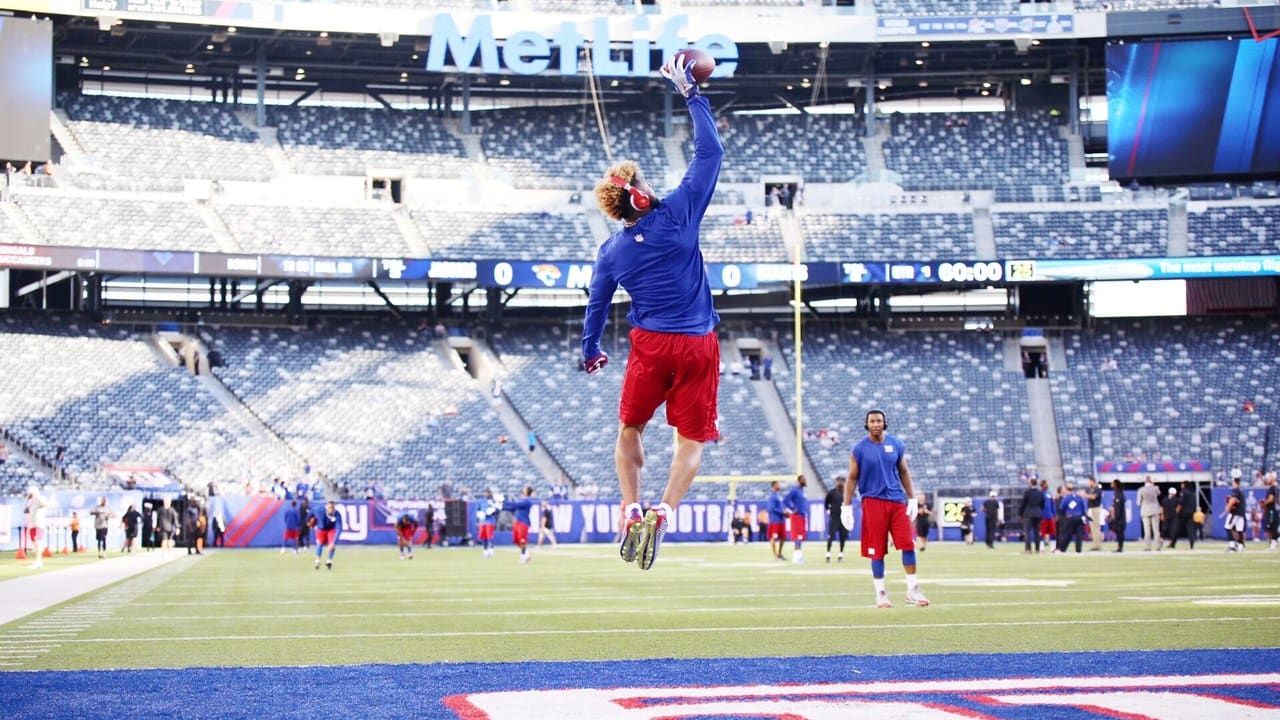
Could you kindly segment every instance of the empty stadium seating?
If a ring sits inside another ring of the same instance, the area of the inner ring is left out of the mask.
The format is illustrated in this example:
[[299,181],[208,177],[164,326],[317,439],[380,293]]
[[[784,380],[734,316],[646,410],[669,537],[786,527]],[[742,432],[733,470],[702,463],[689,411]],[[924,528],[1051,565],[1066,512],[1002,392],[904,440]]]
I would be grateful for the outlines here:
[[0,423],[32,452],[52,463],[58,442],[66,446],[64,466],[71,486],[89,489],[103,487],[106,481],[99,471],[106,463],[134,463],[163,467],[191,487],[201,489],[211,480],[225,481],[276,475],[287,461],[262,438],[248,430],[184,369],[162,365],[141,336],[119,327],[107,328],[78,319],[46,314],[25,316],[9,313],[0,318],[0,392],[6,399],[0,406]]
[[[862,140],[865,130],[861,119],[849,116],[785,115],[755,115],[733,114],[722,118],[720,134],[725,151],[720,178],[721,182],[759,182],[764,175],[801,175],[807,182],[849,182],[866,173],[866,160]],[[691,138],[684,143],[685,156],[692,159],[693,145]]]
[[15,193],[16,203],[45,243],[52,245],[111,247],[154,250],[194,250],[217,251],[218,247],[211,233],[187,201],[78,195],[30,190]]
[[271,162],[255,133],[241,123],[230,106],[222,104],[155,99],[80,95],[61,95],[59,101],[69,117],[69,129],[96,164],[116,177],[160,181],[185,178],[209,179],[265,180],[272,174]]
[[790,261],[778,223],[759,215],[754,216],[751,224],[746,224],[741,215],[728,215],[719,214],[705,216],[701,225],[700,244],[706,262],[786,262]]
[[19,455],[11,454],[0,466],[0,496],[9,495],[23,495],[32,484],[44,485],[48,482],[49,476],[38,469]]
[[470,211],[429,208],[412,208],[411,215],[431,249],[433,257],[462,259],[479,258],[500,258],[524,260],[568,260],[591,261],[595,260],[597,244],[582,212],[577,207],[566,213],[501,212],[477,209]]
[[906,213],[886,213],[867,214],[805,213],[800,216],[809,261],[831,261],[856,259],[875,260],[919,260],[975,258],[976,254],[972,214],[966,212]]
[[959,115],[894,115],[891,119],[892,135],[885,140],[883,148],[887,168],[901,174],[902,186],[908,190],[956,190],[993,189],[1000,185],[1060,185],[1068,179],[1067,144],[1057,133],[1062,121],[1041,113],[966,113]]
[[[1265,449],[1266,424],[1274,425],[1280,418],[1277,391],[1280,387],[1280,365],[1275,350],[1280,344],[1280,325],[1273,319],[1231,318],[1183,318],[1134,320],[1097,320],[1092,329],[1063,332],[1068,368],[1050,370],[1064,468],[1068,475],[1078,477],[1091,471],[1091,460],[1159,459],[1170,460],[1209,459],[1215,469],[1260,467]],[[1102,370],[1104,358],[1115,360],[1115,369]],[[1257,406],[1252,414],[1243,411],[1245,400]],[[1090,435],[1095,455],[1090,456]]]
[[[550,107],[515,108],[473,114],[489,167],[507,176],[518,187],[570,189],[590,189],[610,163],[593,110],[588,106],[566,108]],[[662,137],[660,113],[628,111],[610,111],[606,116],[613,161],[633,159],[641,163],[643,175],[656,187],[662,187],[667,169]]]
[[[864,413],[874,407],[886,411],[891,432],[907,444],[909,464],[917,492],[941,486],[990,485],[994,479],[1011,479],[1034,458],[1026,392],[1021,372],[1004,371],[1002,339],[998,334],[979,332],[891,332],[872,328],[810,325],[802,346],[806,450],[822,480],[830,486],[837,475],[847,474],[849,449],[863,434]],[[775,363],[774,380],[785,399],[795,397],[795,358],[791,337],[779,340],[786,363]]]
[[229,364],[215,373],[249,408],[336,485],[359,489],[377,480],[392,497],[432,497],[445,479],[474,491],[485,485],[511,493],[526,483],[538,483],[542,478],[518,442],[499,444],[499,437],[508,432],[481,391],[462,368],[448,364],[433,341],[408,327],[342,322],[307,330],[222,328],[206,330],[206,342],[221,351]]
[[277,127],[278,140],[297,171],[303,174],[339,175],[365,175],[369,169],[401,170],[413,176],[434,177],[458,177],[464,174],[469,164],[462,142],[447,131],[438,116],[424,111],[415,111],[304,106],[306,107],[268,107],[267,122]]
[[1163,257],[1168,255],[1168,212],[1164,209],[1120,209],[1065,211],[1015,211],[998,207],[991,214],[999,257],[1055,258]]
[[1280,253],[1280,204],[1257,205],[1213,205],[1201,212],[1188,212],[1188,253],[1193,256],[1271,254]]
[[279,206],[215,204],[215,209],[240,247],[246,252],[347,257],[358,256],[406,257],[412,255],[401,232],[386,207],[377,205],[362,207]]

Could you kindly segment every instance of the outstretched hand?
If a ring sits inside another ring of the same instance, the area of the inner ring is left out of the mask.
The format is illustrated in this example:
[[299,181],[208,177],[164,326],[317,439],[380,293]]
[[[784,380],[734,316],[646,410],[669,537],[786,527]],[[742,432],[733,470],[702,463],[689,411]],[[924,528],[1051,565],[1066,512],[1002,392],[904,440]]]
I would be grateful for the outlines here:
[[659,71],[662,76],[672,83],[676,91],[686,98],[692,97],[699,94],[698,86],[693,76],[693,68],[697,61],[690,61],[688,65],[685,65],[684,55],[678,53],[670,59]]

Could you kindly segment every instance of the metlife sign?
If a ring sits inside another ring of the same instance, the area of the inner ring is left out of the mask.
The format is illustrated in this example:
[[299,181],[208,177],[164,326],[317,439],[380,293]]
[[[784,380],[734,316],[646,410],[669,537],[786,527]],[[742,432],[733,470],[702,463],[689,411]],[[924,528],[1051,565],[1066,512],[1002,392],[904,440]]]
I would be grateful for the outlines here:
[[[691,45],[710,53],[717,62],[713,77],[727,77],[737,68],[738,48],[734,41],[721,34],[708,34],[690,41],[684,34],[689,19],[684,15],[675,15],[663,21],[640,15],[632,21],[632,39],[615,46],[608,18],[597,17],[583,23],[591,29],[590,39],[579,31],[579,23],[563,22],[551,37],[528,29],[510,33],[500,47],[489,15],[477,15],[464,33],[451,14],[441,13],[436,16],[425,67],[430,72],[453,70],[491,74],[508,72],[519,75],[537,75],[553,70],[561,75],[570,76],[579,74],[579,49],[591,47],[591,74],[601,77],[647,77],[658,69],[652,65],[652,54],[656,51],[663,59]],[[623,51],[620,58],[611,51],[620,47]],[[552,67],[553,55],[557,63]]]

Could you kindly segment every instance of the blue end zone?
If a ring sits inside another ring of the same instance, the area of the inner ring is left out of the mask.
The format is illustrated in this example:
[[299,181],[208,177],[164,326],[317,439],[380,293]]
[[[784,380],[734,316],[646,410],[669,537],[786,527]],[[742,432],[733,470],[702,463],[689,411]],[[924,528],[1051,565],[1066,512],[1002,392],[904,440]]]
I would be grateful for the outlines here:
[[[602,688],[661,688],[764,685],[781,687],[812,684],[907,681],[903,687],[875,698],[882,701],[920,701],[908,683],[929,681],[1067,677],[1121,679],[1125,676],[1280,673],[1280,648],[1131,652],[818,657],[584,662],[478,663],[299,667],[20,672],[0,672],[0,706],[6,719],[159,717],[229,719],[236,718],[457,718],[444,701],[446,697],[514,690]],[[1214,687],[1212,693],[1257,707],[1273,708],[1280,700],[1276,683],[1234,686]],[[995,707],[965,700],[965,693],[951,693],[946,700],[952,707],[996,718],[1027,717],[1029,707]],[[1038,720],[1102,717],[1076,708],[1034,708]],[[682,719],[747,717],[733,714],[685,715]],[[530,706],[528,718],[538,717],[536,703]]]

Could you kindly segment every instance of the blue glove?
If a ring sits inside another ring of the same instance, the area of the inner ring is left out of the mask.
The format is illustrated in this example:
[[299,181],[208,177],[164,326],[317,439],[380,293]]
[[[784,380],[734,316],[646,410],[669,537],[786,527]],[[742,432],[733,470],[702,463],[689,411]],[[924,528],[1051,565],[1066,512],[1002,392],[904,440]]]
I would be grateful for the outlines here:
[[693,61],[686,67],[683,55],[678,54],[670,59],[659,71],[662,76],[672,83],[676,91],[687,99],[699,95],[698,86],[693,76]]
[[608,364],[609,358],[605,352],[601,351],[598,354],[584,361],[584,368],[587,374],[591,375],[596,373]]

